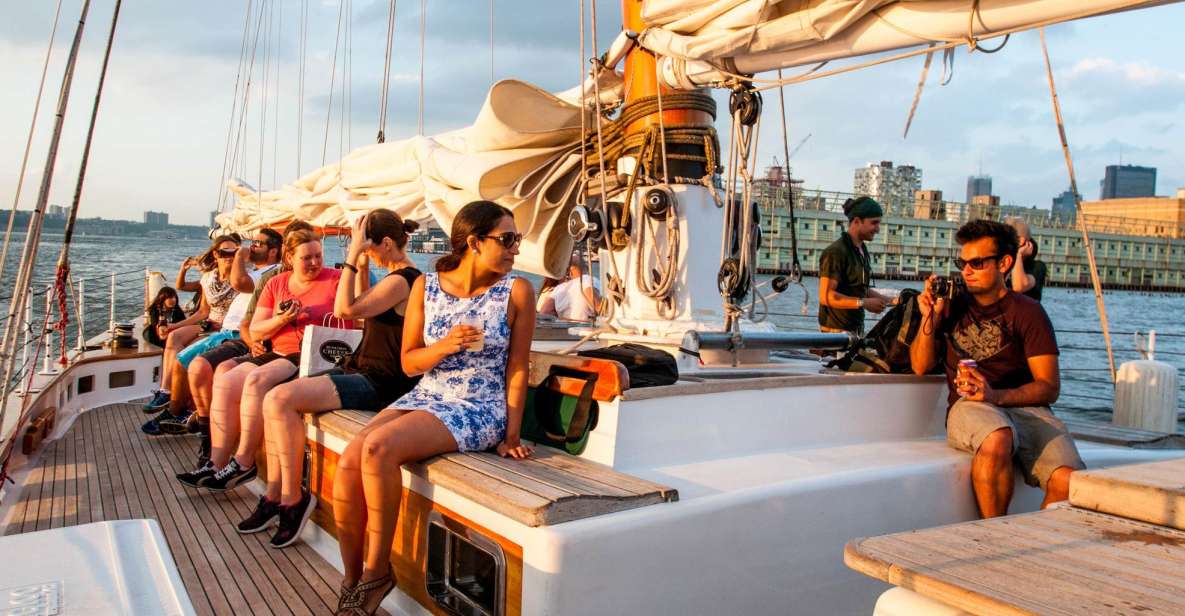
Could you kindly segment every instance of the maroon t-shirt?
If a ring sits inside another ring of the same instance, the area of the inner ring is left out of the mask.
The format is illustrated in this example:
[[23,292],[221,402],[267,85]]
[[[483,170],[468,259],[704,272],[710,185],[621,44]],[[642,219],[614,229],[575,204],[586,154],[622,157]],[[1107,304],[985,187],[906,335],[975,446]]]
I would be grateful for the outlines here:
[[965,293],[955,299],[941,329],[941,339],[945,347],[944,360],[949,392],[947,404],[952,405],[959,399],[954,383],[959,360],[970,359],[977,361],[978,368],[993,389],[1013,389],[1034,381],[1027,362],[1030,357],[1060,354],[1052,324],[1040,303],[1028,297],[1009,290],[1001,300],[988,306],[981,306]]

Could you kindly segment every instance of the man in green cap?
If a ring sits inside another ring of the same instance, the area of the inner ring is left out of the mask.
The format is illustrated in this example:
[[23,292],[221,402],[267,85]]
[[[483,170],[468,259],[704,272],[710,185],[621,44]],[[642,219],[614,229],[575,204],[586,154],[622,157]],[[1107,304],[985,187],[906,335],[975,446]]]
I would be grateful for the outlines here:
[[819,294],[819,326],[823,332],[848,332],[860,335],[864,333],[864,310],[880,314],[890,302],[871,289],[871,259],[866,243],[872,240],[879,231],[883,210],[878,202],[870,197],[863,196],[849,199],[843,204],[843,210],[849,221],[847,231],[821,254],[819,266],[820,287]]

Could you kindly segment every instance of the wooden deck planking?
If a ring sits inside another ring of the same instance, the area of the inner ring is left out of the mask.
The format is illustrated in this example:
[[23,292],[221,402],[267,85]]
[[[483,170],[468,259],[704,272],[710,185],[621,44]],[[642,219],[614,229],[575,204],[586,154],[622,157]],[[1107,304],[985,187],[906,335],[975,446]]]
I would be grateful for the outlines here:
[[83,414],[63,438],[45,445],[36,467],[32,469],[5,532],[11,534],[96,521],[145,517],[159,521],[197,614],[292,614],[298,616],[329,613],[336,604],[340,574],[307,545],[299,544],[279,551],[269,547],[270,531],[242,537],[233,526],[253,511],[257,498],[244,488],[221,495],[190,490],[177,483],[172,474],[193,464],[196,439],[189,437],[148,437],[140,433],[138,425],[148,418],[134,404],[115,404]]
[[1139,449],[1185,449],[1185,435],[1152,431],[1115,425],[1097,421],[1062,418],[1071,434],[1075,439]]
[[1185,614],[1185,534],[1179,531],[1071,507],[1060,507],[1045,511],[851,541],[845,550],[845,562],[853,569],[975,614]]

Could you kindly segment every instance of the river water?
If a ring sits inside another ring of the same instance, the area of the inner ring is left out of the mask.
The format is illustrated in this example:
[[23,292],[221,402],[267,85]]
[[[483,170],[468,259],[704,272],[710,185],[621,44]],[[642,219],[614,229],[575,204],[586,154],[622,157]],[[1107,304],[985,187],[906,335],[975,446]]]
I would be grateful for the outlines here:
[[[116,318],[127,318],[142,310],[144,270],[148,269],[164,273],[170,285],[183,258],[201,253],[209,244],[203,241],[76,236],[71,249],[72,279],[84,279],[86,335],[94,335],[108,327],[111,286],[110,273],[116,273]],[[1065,415],[1109,421],[1113,389],[1108,377],[1108,363],[1093,294],[1087,289],[1046,288],[1043,303],[1056,329],[1060,346],[1063,388],[1056,410]],[[1185,329],[1182,325],[1183,296],[1108,290],[1105,297],[1117,364],[1139,358],[1132,332],[1157,331],[1157,358],[1185,371]],[[817,279],[803,280],[810,296],[803,311],[804,292],[796,286],[770,300],[770,319],[784,330],[814,330],[817,310]],[[62,236],[44,236],[35,277],[35,288],[41,291],[33,302],[37,318],[44,314],[44,287],[52,281]],[[6,307],[24,235],[16,235],[0,287],[0,297]],[[327,262],[342,261],[345,251],[344,239],[330,238],[326,245]],[[895,288],[916,287],[921,283],[885,281],[880,286]],[[426,269],[434,257],[415,253],[412,259]],[[1179,408],[1185,408],[1185,386],[1179,393]],[[75,341],[77,324],[71,323],[69,341]]]

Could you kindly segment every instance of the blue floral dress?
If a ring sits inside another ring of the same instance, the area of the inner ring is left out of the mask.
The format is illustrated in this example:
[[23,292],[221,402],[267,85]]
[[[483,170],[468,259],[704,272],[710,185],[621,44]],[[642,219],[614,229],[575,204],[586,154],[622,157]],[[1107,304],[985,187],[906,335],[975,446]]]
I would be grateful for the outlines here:
[[430,345],[445,337],[454,325],[463,322],[480,322],[484,335],[482,351],[463,350],[447,357],[424,375],[415,388],[391,404],[390,408],[427,411],[442,421],[457,442],[460,451],[489,449],[504,440],[507,420],[506,397],[506,370],[510,340],[510,328],[507,317],[510,296],[515,277],[508,275],[480,295],[469,298],[459,298],[442,291],[438,273],[424,274],[424,343]]

